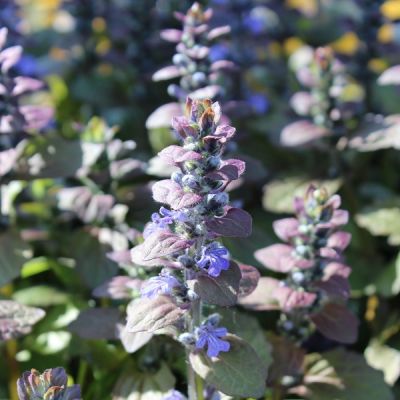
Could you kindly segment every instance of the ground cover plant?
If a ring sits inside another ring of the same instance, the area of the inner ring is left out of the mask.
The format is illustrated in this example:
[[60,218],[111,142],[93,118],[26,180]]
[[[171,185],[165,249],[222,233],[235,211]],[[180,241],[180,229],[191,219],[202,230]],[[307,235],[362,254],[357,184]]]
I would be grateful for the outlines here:
[[197,2],[170,0],[4,0],[0,5],[0,353],[0,399],[17,400],[224,400],[231,399],[294,400],[393,400],[400,397],[400,254],[400,181],[398,176],[400,140],[400,77],[400,0],[206,0]]

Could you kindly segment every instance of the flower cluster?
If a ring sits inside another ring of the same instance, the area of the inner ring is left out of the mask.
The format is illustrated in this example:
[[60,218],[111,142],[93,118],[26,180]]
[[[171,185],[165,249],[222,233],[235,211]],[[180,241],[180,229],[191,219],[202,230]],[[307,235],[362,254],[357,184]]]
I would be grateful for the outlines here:
[[5,47],[7,41],[8,31],[5,27],[0,29],[0,135],[0,176],[4,176],[11,171],[18,157],[18,151],[15,146],[25,137],[27,131],[43,129],[50,121],[54,112],[51,107],[26,104],[22,105],[21,98],[24,94],[35,92],[43,87],[43,83],[36,79],[25,76],[14,76],[12,69],[20,61],[22,54],[22,47],[18,45],[9,47]]
[[60,367],[57,368],[45,370],[42,374],[34,369],[24,372],[18,380],[17,385],[19,400],[81,400],[81,394],[79,385],[74,385],[68,388],[67,383],[68,378],[64,369]]
[[173,65],[165,67],[158,71],[153,76],[153,80],[157,81],[175,78],[180,78],[179,85],[172,84],[167,88],[170,95],[177,98],[182,104],[188,95],[193,98],[214,98],[218,95],[222,95],[222,88],[218,83],[219,75],[219,71],[229,69],[233,67],[232,63],[226,60],[220,60],[213,62],[210,59],[210,49],[209,45],[216,39],[230,32],[229,26],[220,26],[210,29],[209,22],[212,16],[212,9],[203,10],[199,3],[195,2],[191,7],[186,14],[179,13],[175,13],[177,19],[183,23],[183,30],[168,29],[161,32],[161,37],[170,42],[177,43],[176,49],[176,53],[173,57]]
[[[152,214],[152,221],[146,227],[144,233],[145,242],[133,248],[131,253],[133,262],[148,267],[163,266],[161,273],[145,282],[141,288],[143,307],[148,307],[149,301],[166,307],[165,302],[160,302],[160,298],[169,298],[170,315],[175,317],[169,319],[163,314],[164,322],[170,325],[177,323],[188,310],[192,315],[193,319],[186,317],[185,332],[179,337],[186,346],[199,349],[207,349],[208,356],[215,357],[222,351],[229,351],[229,342],[222,340],[227,334],[227,329],[218,327],[219,319],[215,314],[204,320],[201,314],[201,303],[205,303],[225,306],[235,304],[238,296],[241,273],[239,266],[230,259],[229,252],[218,240],[219,236],[245,237],[251,233],[251,216],[241,209],[229,206],[229,196],[225,191],[230,182],[239,178],[245,170],[245,163],[236,159],[221,159],[227,142],[233,137],[235,130],[232,126],[218,124],[221,113],[219,105],[208,100],[199,101],[188,99],[186,105],[186,117],[175,117],[172,123],[174,130],[183,142],[183,146],[171,145],[158,154],[166,163],[176,168],[170,179],[159,181],[153,185],[153,196],[155,200],[166,205],[161,207],[159,213]],[[143,324],[138,317],[141,312],[141,306],[136,306],[128,316],[128,326],[131,331],[143,330],[136,325]],[[154,327],[150,326],[146,328],[151,331]]]
[[346,68],[339,60],[335,58],[331,49],[327,47],[322,47],[314,50],[310,47],[306,46],[296,51],[292,56],[290,62],[299,82],[308,90],[295,93],[290,100],[291,106],[298,115],[309,118],[309,120],[300,120],[289,125],[282,131],[281,140],[285,146],[295,146],[305,144],[324,137],[333,136],[336,140],[357,128],[363,111],[365,94],[362,86],[346,72]]
[[[296,218],[285,218],[274,222],[274,230],[278,237],[288,244],[275,244],[259,250],[255,254],[256,259],[270,270],[287,275],[282,281],[266,278],[271,291],[269,308],[279,308],[282,312],[279,326],[284,333],[297,341],[303,341],[311,334],[311,323],[328,338],[344,343],[352,343],[357,339],[357,318],[347,309],[345,304],[350,294],[348,279],[350,268],[342,262],[342,251],[350,244],[351,235],[339,229],[348,222],[348,212],[340,209],[341,200],[338,195],[328,196],[326,189],[310,186],[304,199],[298,198],[295,201]],[[255,300],[252,294],[245,302],[250,304]]]

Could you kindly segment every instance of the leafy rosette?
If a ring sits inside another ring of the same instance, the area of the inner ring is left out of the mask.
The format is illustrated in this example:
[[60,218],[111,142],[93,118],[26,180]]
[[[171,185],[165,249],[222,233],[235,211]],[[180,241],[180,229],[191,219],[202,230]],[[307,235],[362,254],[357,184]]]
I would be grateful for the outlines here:
[[187,96],[196,99],[214,98],[222,94],[222,87],[219,82],[221,78],[221,71],[234,68],[232,62],[222,59],[212,62],[209,56],[210,50],[210,45],[222,36],[230,32],[230,26],[220,26],[211,28],[209,24],[213,13],[212,9],[203,10],[200,4],[195,2],[185,15],[176,11],[175,16],[183,25],[182,30],[174,29],[166,29],[161,32],[161,38],[169,42],[176,43],[176,54],[172,57],[173,65],[166,66],[154,73],[153,81],[161,81],[179,78],[179,85],[175,84],[169,85],[168,90],[169,94],[177,99],[179,103],[169,103],[160,107],[149,116],[146,125],[148,129],[153,129],[168,126],[171,118],[182,113],[181,104],[185,102]]
[[27,132],[44,128],[50,121],[53,115],[53,110],[51,107],[38,105],[26,104],[21,101],[21,97],[29,93],[35,92],[39,90],[44,86],[42,82],[36,79],[25,76],[15,76],[12,70],[21,59],[23,48],[18,45],[9,47],[5,47],[7,40],[8,32],[7,28],[0,28],[0,101],[2,105],[0,115],[0,177],[6,175],[13,169],[18,158],[22,152],[21,147],[15,147],[26,135]]
[[347,73],[345,66],[335,58],[331,49],[326,47],[314,50],[306,46],[296,51],[290,59],[291,66],[294,71],[299,82],[305,87],[305,91],[299,91],[292,96],[290,103],[296,114],[307,118],[292,123],[286,126],[281,133],[281,143],[286,146],[293,147],[311,144],[320,139],[333,136],[337,139],[353,131],[358,127],[363,109],[365,93],[361,85]]
[[344,264],[342,253],[350,243],[351,235],[340,228],[348,222],[348,212],[339,208],[341,203],[339,195],[329,197],[325,189],[310,186],[304,199],[298,198],[295,201],[296,218],[285,218],[274,222],[275,234],[287,244],[275,244],[259,250],[255,254],[256,259],[267,268],[275,272],[286,274],[286,278],[280,281],[272,278],[261,278],[258,288],[249,296],[241,300],[244,306],[260,310],[277,309],[282,311],[279,325],[283,332],[296,340],[301,341],[309,336],[312,325],[328,338],[344,343],[352,343],[357,339],[358,320],[346,307],[346,302],[350,294],[350,287],[347,279],[351,268]]
[[81,400],[81,393],[79,385],[67,386],[68,377],[64,369],[60,367],[45,370],[41,375],[39,371],[34,369],[24,372],[17,382],[17,387],[19,400]]
[[30,333],[33,326],[45,316],[45,312],[41,309],[23,305],[11,300],[0,300],[0,341],[4,341],[16,338]]

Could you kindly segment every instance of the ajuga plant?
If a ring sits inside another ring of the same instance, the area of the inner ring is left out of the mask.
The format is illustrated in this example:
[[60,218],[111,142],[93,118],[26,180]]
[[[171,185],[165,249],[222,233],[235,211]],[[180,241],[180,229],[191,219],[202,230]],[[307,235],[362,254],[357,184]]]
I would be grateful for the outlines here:
[[[318,140],[319,146],[328,150],[337,145],[341,138],[348,136],[358,128],[363,113],[365,93],[363,87],[353,78],[349,75],[344,64],[337,59],[330,47],[321,47],[314,50],[310,47],[306,46],[296,51],[291,57],[290,63],[299,81],[307,90],[295,93],[289,101],[296,114],[309,118],[305,120],[300,120],[286,126],[283,130],[281,136],[281,143],[286,146],[296,146],[307,145]],[[343,141],[338,144],[343,147],[345,142]],[[325,142],[321,141],[325,137]]]
[[[194,100],[188,99],[186,103],[186,117],[175,117],[172,121],[173,129],[182,141],[182,146],[171,145],[158,154],[167,164],[177,167],[169,179],[156,182],[153,187],[153,199],[163,204],[159,212],[152,215],[152,221],[145,227],[143,243],[133,248],[131,254],[134,263],[150,268],[162,267],[160,274],[149,279],[141,287],[141,300],[128,310],[127,326],[128,332],[153,332],[174,327],[178,330],[173,334],[186,348],[188,372],[188,395],[191,400],[204,399],[203,378],[207,385],[228,395],[243,397],[251,396],[256,397],[263,395],[266,370],[254,350],[243,340],[228,332],[215,306],[233,306],[237,301],[242,279],[241,269],[231,258],[228,251],[219,240],[222,236],[242,237],[249,236],[251,229],[251,217],[246,211],[229,206],[229,196],[225,190],[228,184],[241,176],[246,168],[244,162],[234,159],[223,160],[224,148],[235,132],[234,127],[219,124],[221,114],[220,105],[209,100]],[[233,379],[229,379],[224,365],[229,365],[235,370]]]
[[42,374],[38,371],[34,369],[24,372],[17,382],[17,388],[19,400],[82,400],[79,385],[68,386],[67,382],[68,377],[64,369],[60,367],[45,370]]
[[[28,104],[21,99],[26,94],[34,92],[42,88],[44,84],[40,81],[26,76],[19,76],[14,73],[13,68],[20,60],[23,48],[19,45],[7,47],[8,30],[3,27],[0,31],[0,159],[0,232],[1,252],[3,256],[0,286],[7,284],[17,277],[23,264],[26,260],[26,256],[31,253],[29,246],[23,242],[13,220],[12,197],[10,193],[10,182],[20,174],[25,177],[27,172],[17,164],[28,144],[27,138],[32,134],[36,134],[49,123],[52,116],[52,108]],[[11,300],[0,300],[0,341],[10,340],[30,332],[33,325],[43,318],[45,312],[39,308],[28,307]]]
[[[348,280],[351,269],[344,263],[342,252],[350,244],[351,235],[340,228],[348,222],[348,212],[339,208],[342,201],[338,195],[329,196],[325,189],[310,186],[304,198],[296,198],[294,206],[296,213],[295,218],[286,218],[276,221],[273,226],[275,232],[286,244],[274,244],[255,252],[255,258],[268,269],[285,276],[281,279],[261,277],[257,289],[247,297],[240,301],[243,306],[256,310],[279,310],[280,314],[277,324],[280,339],[274,339],[276,363],[271,368],[271,385],[278,385],[274,388],[275,398],[281,399],[290,387],[298,385],[302,367],[303,352],[302,347],[306,345],[316,330],[333,341],[347,344],[356,342],[358,322],[357,317],[345,306],[351,291]],[[287,351],[286,357],[293,357],[290,366],[278,365],[290,361],[281,359],[282,351]],[[283,371],[293,378],[284,377],[285,373],[279,375]],[[289,346],[286,350],[279,346]]]
[[21,99],[24,95],[37,91],[43,87],[43,82],[29,77],[15,75],[12,69],[17,64],[21,57],[23,49],[19,45],[8,47],[6,46],[8,31],[5,27],[0,30],[0,47],[2,50],[0,54],[0,101],[1,105],[0,122],[0,177],[3,177],[13,169],[19,156],[22,153],[25,142],[21,145],[17,146],[22,140],[27,138],[28,134],[39,130],[45,127],[50,121],[54,112],[51,107],[24,104]]
[[169,126],[171,117],[181,114],[187,96],[196,99],[200,99],[222,97],[224,90],[221,81],[223,77],[222,71],[233,68],[233,63],[227,60],[219,59],[213,63],[210,57],[210,45],[216,40],[230,31],[229,26],[219,26],[212,29],[209,24],[213,13],[211,8],[204,10],[202,6],[196,2],[189,9],[186,14],[176,12],[175,16],[183,25],[182,30],[174,29],[168,29],[161,31],[161,37],[165,40],[176,44],[176,52],[172,58],[173,64],[163,68],[154,73],[153,80],[158,81],[168,80],[179,77],[179,84],[169,84],[168,93],[177,99],[179,103],[169,103],[160,107],[149,116],[146,125],[148,129],[154,129]]

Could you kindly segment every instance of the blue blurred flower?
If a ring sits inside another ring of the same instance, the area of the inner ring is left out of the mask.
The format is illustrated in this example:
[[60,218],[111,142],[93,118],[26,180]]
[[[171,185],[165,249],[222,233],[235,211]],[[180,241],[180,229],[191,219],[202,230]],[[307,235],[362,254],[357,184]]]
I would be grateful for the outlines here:
[[210,61],[213,62],[229,58],[230,52],[230,50],[228,46],[224,44],[219,43],[210,47],[209,56]]
[[247,101],[248,103],[257,114],[262,114],[266,112],[269,108],[269,102],[266,96],[262,94],[257,93],[253,93],[247,97]]
[[187,400],[187,397],[183,395],[183,394],[176,390],[171,390],[167,395],[162,398],[162,400]]

